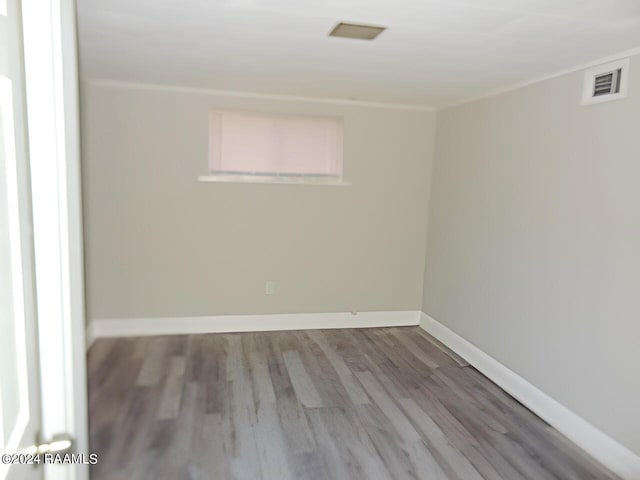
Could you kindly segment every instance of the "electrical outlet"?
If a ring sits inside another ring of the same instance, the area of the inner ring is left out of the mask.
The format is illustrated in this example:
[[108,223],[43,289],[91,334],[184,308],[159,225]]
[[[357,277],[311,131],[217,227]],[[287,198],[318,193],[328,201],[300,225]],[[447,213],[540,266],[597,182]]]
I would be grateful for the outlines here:
[[276,284],[274,281],[267,281],[265,284],[265,294],[267,295],[271,295],[275,294]]

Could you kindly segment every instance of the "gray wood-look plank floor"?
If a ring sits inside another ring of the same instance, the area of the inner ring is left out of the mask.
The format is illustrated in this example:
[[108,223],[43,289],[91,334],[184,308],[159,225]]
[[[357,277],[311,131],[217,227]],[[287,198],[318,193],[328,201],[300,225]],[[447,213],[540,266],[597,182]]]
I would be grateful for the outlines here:
[[417,327],[397,328],[194,335],[97,340],[89,352],[90,449],[99,455],[99,463],[91,469],[92,480],[308,479],[551,480],[599,480],[616,478],[473,368]]

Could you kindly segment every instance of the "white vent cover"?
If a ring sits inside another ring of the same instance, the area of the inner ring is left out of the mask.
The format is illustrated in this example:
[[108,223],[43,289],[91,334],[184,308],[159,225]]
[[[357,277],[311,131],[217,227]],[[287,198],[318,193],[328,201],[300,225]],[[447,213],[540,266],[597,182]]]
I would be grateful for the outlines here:
[[625,59],[591,68],[585,71],[585,75],[582,102],[583,105],[587,105],[625,98],[628,90],[628,81],[629,59]]

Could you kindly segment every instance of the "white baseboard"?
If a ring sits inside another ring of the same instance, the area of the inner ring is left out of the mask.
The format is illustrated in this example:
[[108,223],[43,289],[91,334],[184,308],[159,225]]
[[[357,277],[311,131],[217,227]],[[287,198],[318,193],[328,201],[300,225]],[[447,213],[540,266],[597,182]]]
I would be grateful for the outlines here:
[[462,337],[421,311],[421,327],[460,356],[540,417],[594,458],[625,480],[640,480],[640,457],[558,402]]
[[92,323],[89,323],[86,328],[85,336],[85,340],[86,350],[88,351],[96,339],[96,337],[94,333],[94,328]]
[[375,327],[414,326],[420,324],[420,311],[387,311],[385,312],[360,312],[353,314],[348,312],[326,313],[247,315],[233,315],[190,317],[113,319],[93,319],[87,329],[88,345],[96,338],[109,337],[192,334],[205,333],[272,331],[314,329],[362,328]]

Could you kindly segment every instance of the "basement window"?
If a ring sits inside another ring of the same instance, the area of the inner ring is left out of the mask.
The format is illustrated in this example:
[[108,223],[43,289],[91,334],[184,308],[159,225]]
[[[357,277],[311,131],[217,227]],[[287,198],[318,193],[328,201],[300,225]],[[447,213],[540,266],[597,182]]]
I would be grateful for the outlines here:
[[279,115],[236,111],[212,110],[209,114],[209,175],[199,177],[199,181],[257,183],[294,183],[326,185],[345,185],[343,178],[343,122],[341,118],[332,117]]

